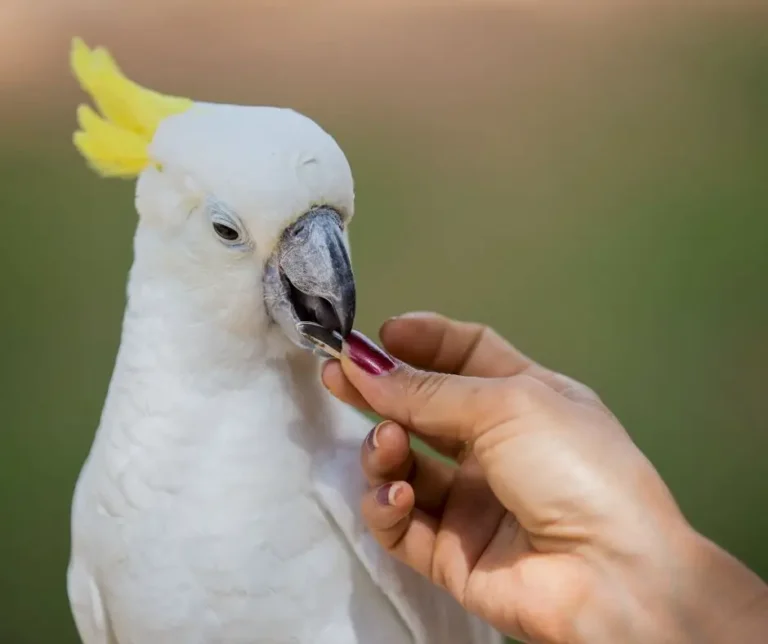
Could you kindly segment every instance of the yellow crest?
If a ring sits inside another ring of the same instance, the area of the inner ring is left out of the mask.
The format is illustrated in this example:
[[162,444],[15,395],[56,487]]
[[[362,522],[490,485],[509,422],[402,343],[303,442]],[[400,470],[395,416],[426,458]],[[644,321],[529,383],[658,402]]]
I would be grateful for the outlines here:
[[74,144],[95,171],[106,177],[136,177],[150,162],[148,147],[160,122],[169,116],[184,112],[194,104],[190,99],[162,95],[144,88],[126,78],[108,52],[102,48],[90,49],[79,37],[72,41],[71,67],[82,87],[92,98],[100,114],[87,105],[79,105],[77,112],[79,129],[74,135]]

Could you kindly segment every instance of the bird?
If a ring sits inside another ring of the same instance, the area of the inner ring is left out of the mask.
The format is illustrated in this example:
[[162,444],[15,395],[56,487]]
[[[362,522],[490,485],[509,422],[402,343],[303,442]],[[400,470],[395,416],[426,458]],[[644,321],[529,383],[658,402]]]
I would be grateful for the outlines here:
[[70,59],[75,77],[94,103],[79,105],[73,144],[99,176],[136,180],[135,207],[138,215],[119,346],[98,427],[75,484],[71,512],[71,547],[66,586],[77,630],[84,644],[498,644],[504,638],[481,620],[465,612],[454,598],[387,554],[365,529],[358,506],[366,485],[359,463],[360,442],[370,428],[370,419],[332,397],[319,380],[322,361],[296,326],[305,321],[345,337],[354,326],[356,287],[349,251],[349,226],[354,214],[354,183],[349,163],[335,139],[310,118],[286,107],[210,103],[157,93],[128,79],[107,50],[73,38]]

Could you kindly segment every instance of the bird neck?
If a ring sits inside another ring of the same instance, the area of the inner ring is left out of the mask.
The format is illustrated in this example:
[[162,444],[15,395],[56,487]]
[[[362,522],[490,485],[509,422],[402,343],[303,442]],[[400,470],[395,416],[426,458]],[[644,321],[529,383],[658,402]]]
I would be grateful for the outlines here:
[[184,289],[176,282],[155,278],[148,282],[134,267],[130,280],[120,346],[105,411],[123,405],[115,400],[124,391],[141,401],[145,415],[165,414],[182,406],[189,408],[197,404],[219,405],[220,412],[226,414],[228,406],[248,409],[253,422],[266,425],[274,418],[300,427],[311,426],[307,436],[291,436],[291,440],[310,450],[333,441],[332,419],[338,405],[321,384],[319,358],[294,346],[274,323],[234,324],[224,316],[207,316],[185,297]]
[[[148,282],[132,273],[120,347],[96,437],[81,478],[93,481],[83,489],[98,489],[98,501],[111,516],[133,516],[164,501],[166,495],[142,490],[174,490],[169,498],[177,512],[205,508],[204,521],[235,521],[237,527],[270,504],[277,507],[307,494],[311,488],[313,466],[337,446],[344,412],[343,405],[331,397],[320,382],[318,358],[300,349],[287,350],[285,337],[256,327],[246,333],[222,320],[188,317],[196,311],[184,302],[176,285],[155,279]],[[285,480],[274,490],[274,472],[286,472]]]
[[128,298],[123,327],[123,343],[132,343],[134,337],[140,342],[154,344],[164,363],[172,362],[176,368],[191,370],[207,370],[234,371],[240,376],[243,369],[263,369],[267,363],[276,359],[287,359],[300,352],[268,316],[258,283],[246,288],[213,279],[209,273],[196,265],[175,265],[168,257],[168,250],[162,247],[163,240],[153,231],[139,224],[134,245],[135,257],[128,283]]

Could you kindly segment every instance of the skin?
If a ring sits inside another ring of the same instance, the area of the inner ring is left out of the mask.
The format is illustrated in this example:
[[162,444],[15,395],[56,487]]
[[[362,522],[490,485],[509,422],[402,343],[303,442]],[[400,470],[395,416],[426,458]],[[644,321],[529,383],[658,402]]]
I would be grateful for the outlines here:
[[[381,329],[381,339],[394,361],[355,340],[345,343],[342,360],[327,362],[322,373],[325,385],[337,398],[387,419],[373,430],[361,448],[361,463],[372,488],[362,501],[363,518],[380,544],[393,555],[450,592],[467,610],[478,614],[501,631],[523,641],[548,643],[657,642],[759,642],[768,634],[768,587],[746,567],[695,531],[684,518],[664,482],[608,408],[590,388],[532,362],[488,327],[420,313],[389,320]],[[409,432],[450,458],[463,457],[459,466],[410,449]],[[372,360],[386,372],[373,375],[360,366]]]

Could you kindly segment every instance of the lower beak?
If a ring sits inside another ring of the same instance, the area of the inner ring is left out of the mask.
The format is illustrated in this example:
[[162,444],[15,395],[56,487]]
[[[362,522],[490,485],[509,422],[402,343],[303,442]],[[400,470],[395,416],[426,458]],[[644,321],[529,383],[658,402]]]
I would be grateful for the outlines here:
[[332,208],[320,207],[311,210],[284,231],[278,250],[277,262],[282,281],[287,290],[286,295],[299,322],[316,322],[329,331],[335,331],[345,338],[353,328],[356,305],[356,291],[353,273],[345,242],[341,217]]

